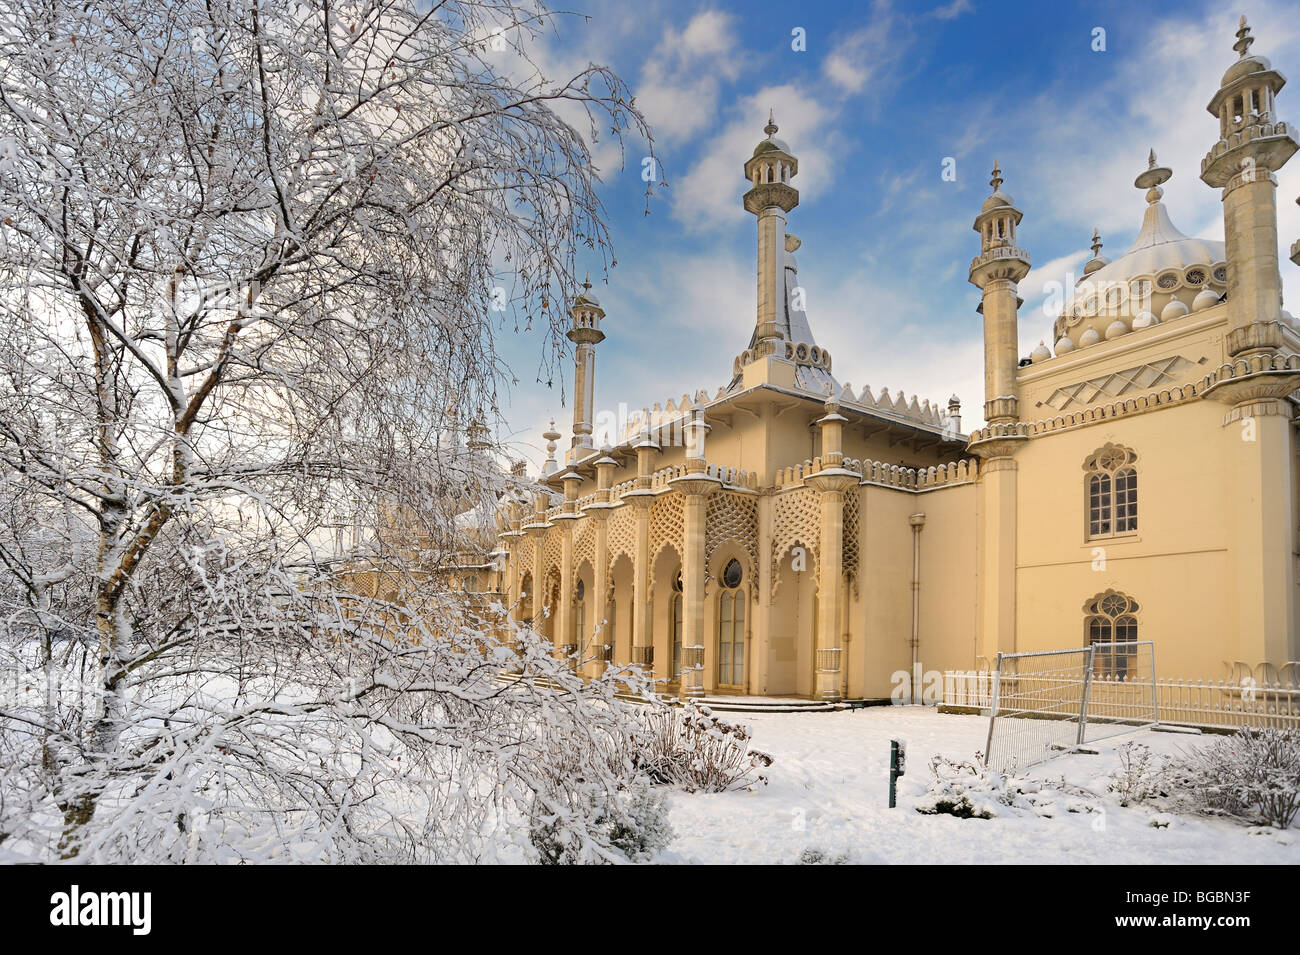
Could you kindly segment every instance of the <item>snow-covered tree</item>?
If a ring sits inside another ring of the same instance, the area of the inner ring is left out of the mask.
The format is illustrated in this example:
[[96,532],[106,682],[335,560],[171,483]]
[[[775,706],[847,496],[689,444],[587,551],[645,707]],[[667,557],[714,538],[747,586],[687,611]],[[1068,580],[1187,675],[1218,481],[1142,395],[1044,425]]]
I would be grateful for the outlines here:
[[[607,682],[589,686],[573,677],[530,635],[438,591],[426,571],[469,502],[492,491],[489,457],[465,450],[461,435],[476,410],[495,411],[503,372],[493,335],[530,322],[557,337],[579,250],[608,248],[589,143],[647,132],[618,77],[596,65],[556,82],[529,68],[528,49],[552,17],[541,5],[502,0],[426,4],[415,0],[12,0],[0,13],[0,629],[7,678],[0,704],[0,853],[116,860],[480,858],[504,843],[492,835],[542,819],[582,859],[619,859],[605,832],[638,799],[630,757],[624,739],[631,725]],[[561,739],[586,741],[586,784],[605,794],[596,818],[574,814],[548,783],[548,754]],[[517,643],[523,680],[506,686],[494,678]],[[359,567],[384,586],[355,587]]]

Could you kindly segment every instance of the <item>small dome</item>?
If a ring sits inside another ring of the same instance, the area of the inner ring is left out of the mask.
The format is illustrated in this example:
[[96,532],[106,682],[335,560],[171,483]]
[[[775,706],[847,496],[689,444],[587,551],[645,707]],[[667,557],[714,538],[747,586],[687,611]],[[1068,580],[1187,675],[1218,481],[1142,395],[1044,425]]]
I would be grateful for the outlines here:
[[1014,202],[1011,196],[998,189],[984,201],[981,208],[981,212],[986,212],[996,208],[1013,206]]
[[1232,64],[1224,74],[1220,86],[1225,87],[1237,80],[1252,73],[1267,71],[1271,69],[1271,63],[1267,58],[1257,55],[1249,55],[1243,57]]
[[1052,358],[1051,351],[1045,345],[1044,341],[1040,340],[1036,348],[1031,353],[1030,358],[1031,362],[1036,363]]
[[1109,259],[1099,256],[1089,260],[1083,267],[1083,274],[1086,276],[1090,275],[1109,264]]
[[1117,319],[1108,326],[1104,337],[1108,340],[1112,340],[1128,333],[1130,329],[1127,323],[1120,319]]
[[756,146],[751,157],[757,157],[765,153],[772,152],[780,152],[790,156],[789,148],[787,144],[782,140],[772,137],[763,140]]
[[1138,329],[1145,328],[1159,324],[1159,320],[1151,311],[1143,311],[1136,316],[1133,321],[1133,329]]
[[1212,307],[1218,304],[1220,298],[1219,294],[1207,288],[1200,291],[1193,300],[1192,305],[1192,311],[1198,311]]
[[1078,346],[1083,347],[1091,345],[1099,341],[1101,337],[1096,329],[1090,328],[1083,332],[1079,339]]
[[1064,336],[1055,342],[1055,352],[1057,356],[1073,351],[1076,346],[1072,339],[1067,336]]
[[1162,322],[1167,322],[1175,320],[1189,314],[1189,307],[1179,299],[1172,299],[1162,309],[1160,317]]

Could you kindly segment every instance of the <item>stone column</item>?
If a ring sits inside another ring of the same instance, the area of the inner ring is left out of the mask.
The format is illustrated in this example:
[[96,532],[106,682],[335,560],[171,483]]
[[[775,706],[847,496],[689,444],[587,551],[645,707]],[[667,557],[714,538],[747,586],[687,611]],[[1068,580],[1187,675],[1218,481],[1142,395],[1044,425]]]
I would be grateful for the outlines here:
[[[981,464],[980,475],[982,512],[979,529],[980,551],[980,603],[978,625],[978,651],[991,665],[998,652],[1016,652],[1017,507],[1018,465],[1010,453],[986,457]],[[980,448],[972,447],[979,454]]]
[[721,483],[700,471],[675,480],[674,485],[685,494],[685,523],[683,547],[683,624],[682,673],[679,691],[682,698],[703,697],[704,642],[706,631],[705,608],[705,546],[707,498]]
[[[1280,663],[1300,657],[1300,624],[1295,591],[1296,558],[1295,554],[1296,512],[1291,482],[1295,466],[1291,431],[1294,412],[1286,396],[1300,386],[1300,374],[1261,370],[1216,383],[1204,392],[1206,397],[1232,405],[1223,418],[1225,450],[1229,463],[1229,522],[1235,579],[1230,584],[1236,590],[1233,629],[1237,642],[1237,658],[1253,665],[1262,662]],[[1273,368],[1274,358],[1263,354],[1252,359],[1252,366],[1262,369]]]
[[[611,501],[612,475],[617,462],[606,454],[595,462],[597,477],[596,501],[586,507],[585,514],[594,523],[595,544],[592,604],[593,610],[589,627],[592,636],[592,649],[586,669],[588,675],[597,679],[606,669],[606,653],[611,659],[616,636],[612,629],[613,622],[606,617],[609,599],[608,516],[610,510],[618,505]],[[609,651],[603,650],[608,645]]]
[[[582,480],[580,475],[572,470],[563,476],[565,499],[561,513],[554,518],[561,523],[561,580],[556,622],[556,645],[558,654],[566,658],[572,658],[575,653],[579,662],[583,651],[583,635],[575,633],[574,622],[575,579],[573,554],[574,548],[574,523],[583,516],[577,509],[576,501],[578,488]],[[574,659],[570,659],[570,665],[578,667]]]
[[818,631],[814,636],[815,643],[816,695],[825,700],[841,699],[841,634],[844,596],[843,577],[843,511],[844,491],[858,485],[861,475],[843,468],[842,431],[846,419],[838,413],[839,403],[832,397],[825,402],[826,413],[817,423],[821,426],[822,469],[804,479],[806,484],[820,492],[820,525],[818,555]]
[[623,494],[623,500],[635,508],[637,525],[636,550],[633,562],[634,578],[633,584],[634,600],[632,611],[632,663],[642,668],[647,678],[653,679],[655,665],[649,603],[650,554],[649,549],[650,511],[655,495],[651,488],[651,478],[655,456],[660,447],[651,439],[648,430],[643,432],[636,448],[638,459],[638,472],[635,488]]
[[707,497],[719,488],[722,481],[708,474],[704,456],[704,436],[709,428],[699,411],[685,426],[687,446],[687,474],[672,481],[674,487],[685,495],[683,555],[683,656],[679,695],[684,699],[704,696],[704,644],[706,625],[704,608],[706,523]]
[[546,530],[552,526],[546,519],[548,499],[545,493],[537,492],[534,497],[534,511],[531,522],[522,526],[522,530],[533,540],[533,563],[532,570],[533,582],[532,605],[532,617],[529,623],[539,635],[544,629],[545,580],[544,573],[543,541]]
[[766,695],[771,651],[771,609],[773,594],[772,496],[763,494],[758,501],[758,541],[757,594],[753,624],[754,641],[749,653],[751,666],[747,669],[747,692]]

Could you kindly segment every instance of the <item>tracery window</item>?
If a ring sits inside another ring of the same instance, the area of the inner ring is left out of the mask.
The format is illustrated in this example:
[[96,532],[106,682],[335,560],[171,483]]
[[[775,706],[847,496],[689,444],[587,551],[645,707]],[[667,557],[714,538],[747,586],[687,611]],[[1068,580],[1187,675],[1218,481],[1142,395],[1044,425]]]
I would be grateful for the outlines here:
[[1138,478],[1136,467],[1137,454],[1128,448],[1107,444],[1088,458],[1084,465],[1088,540],[1137,533],[1137,500]]
[[1090,645],[1107,645],[1094,651],[1094,674],[1108,678],[1123,680],[1133,672],[1137,649],[1139,604],[1130,597],[1112,589],[1091,598],[1085,605],[1085,636]]
[[723,589],[719,596],[719,648],[718,681],[721,686],[743,686],[744,679],[745,629],[745,594],[741,587],[744,577],[743,566],[733,557],[724,568],[721,578]]

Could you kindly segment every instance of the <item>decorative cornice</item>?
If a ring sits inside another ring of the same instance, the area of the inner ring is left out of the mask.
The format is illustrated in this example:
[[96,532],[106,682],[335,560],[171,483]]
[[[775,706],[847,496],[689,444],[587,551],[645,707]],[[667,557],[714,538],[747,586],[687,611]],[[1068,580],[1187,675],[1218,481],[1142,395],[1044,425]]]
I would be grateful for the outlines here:
[[1029,253],[1025,250],[1012,245],[995,246],[972,260],[970,266],[970,281],[982,289],[989,283],[996,280],[1004,280],[1016,283],[1025,277],[1031,269],[1031,259]]
[[797,206],[799,201],[798,189],[780,182],[758,184],[745,193],[743,198],[744,208],[752,214],[759,215],[767,208],[776,207],[787,213]]
[[[1127,416],[1146,413],[1201,398],[1222,395],[1222,400],[1231,404],[1252,399],[1250,388],[1262,389],[1266,393],[1285,388],[1292,378],[1300,375],[1300,353],[1279,353],[1244,356],[1223,364],[1197,381],[1166,389],[1033,422],[1019,422],[1013,425],[989,427],[971,432],[971,443],[1017,435],[1035,438],[1062,431],[1085,427]],[[1233,383],[1248,386],[1234,394],[1227,387]],[[1272,394],[1262,394],[1258,397],[1277,397]],[[1300,386],[1291,384],[1292,392]]]
[[843,468],[831,467],[804,477],[804,484],[824,492],[839,492],[861,482],[862,476],[859,472]]
[[1254,161],[1251,173],[1244,181],[1274,181],[1270,171],[1280,169],[1299,147],[1287,122],[1279,121],[1275,123],[1264,123],[1249,125],[1218,141],[1201,161],[1201,179],[1211,186],[1225,188],[1225,194],[1243,183],[1242,159],[1247,156]]

